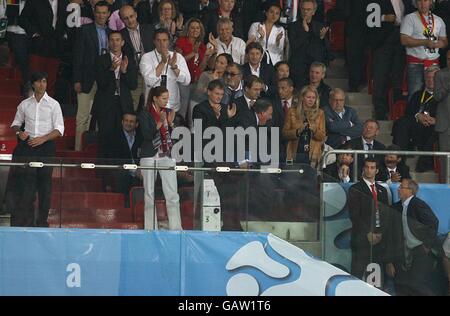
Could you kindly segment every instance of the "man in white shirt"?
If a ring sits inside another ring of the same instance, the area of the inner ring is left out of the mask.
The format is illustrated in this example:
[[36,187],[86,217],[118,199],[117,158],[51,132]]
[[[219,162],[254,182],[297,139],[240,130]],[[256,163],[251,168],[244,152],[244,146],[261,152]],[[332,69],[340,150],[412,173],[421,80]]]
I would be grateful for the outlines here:
[[[13,153],[13,161],[20,162],[36,161],[50,163],[45,157],[54,157],[56,153],[54,139],[64,134],[64,123],[60,104],[46,93],[47,83],[47,73],[38,72],[31,75],[31,81],[34,91],[34,95],[19,104],[15,118],[11,125],[19,140],[18,144]],[[48,167],[41,168],[17,167],[13,172],[12,180],[9,184],[13,200],[11,212],[11,226],[36,227],[48,227],[47,218],[51,200],[52,168]],[[38,195],[39,207],[37,218],[34,218],[34,203],[37,191]],[[23,131],[21,128],[22,124],[26,124]]]
[[159,86],[166,86],[169,91],[169,101],[167,108],[177,112],[180,108],[180,94],[178,84],[189,85],[191,78],[185,59],[181,54],[169,51],[169,32],[164,29],[159,29],[155,31],[153,39],[156,49],[143,55],[139,66],[141,74],[144,78],[146,86],[145,89],[145,105],[147,102],[148,94],[151,88]]
[[417,91],[423,87],[424,69],[434,64],[439,66],[439,49],[446,47],[448,43],[445,24],[442,19],[431,12],[433,0],[416,0],[417,11],[410,14],[403,19],[400,30],[401,36],[401,42],[406,48],[407,61],[408,93],[409,98]]
[[224,53],[229,53],[232,57],[234,62],[238,64],[243,65],[245,61],[245,51],[246,45],[244,41],[240,38],[233,36],[233,22],[228,18],[220,18],[217,24],[217,29],[219,36],[218,38],[214,39],[210,33],[208,48],[214,45],[217,50],[217,55]]

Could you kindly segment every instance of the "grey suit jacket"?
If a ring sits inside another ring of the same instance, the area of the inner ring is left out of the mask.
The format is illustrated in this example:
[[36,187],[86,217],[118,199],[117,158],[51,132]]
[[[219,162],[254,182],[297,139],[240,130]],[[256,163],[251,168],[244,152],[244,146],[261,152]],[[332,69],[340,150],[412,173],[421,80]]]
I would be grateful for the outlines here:
[[450,123],[450,70],[448,67],[437,72],[435,77],[434,98],[438,103],[436,115],[436,123],[435,128],[436,132],[441,133],[448,131]]

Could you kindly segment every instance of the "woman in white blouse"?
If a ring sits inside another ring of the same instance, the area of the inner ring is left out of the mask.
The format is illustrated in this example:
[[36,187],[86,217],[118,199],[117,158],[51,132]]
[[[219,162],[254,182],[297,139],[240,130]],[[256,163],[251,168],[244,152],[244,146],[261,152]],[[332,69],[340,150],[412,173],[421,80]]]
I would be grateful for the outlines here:
[[281,7],[277,4],[271,4],[265,12],[266,19],[262,22],[256,22],[251,25],[248,36],[249,39],[247,44],[255,41],[259,42],[264,49],[266,62],[274,65],[283,59],[285,45],[286,33],[285,29],[280,25],[278,24],[280,17]]

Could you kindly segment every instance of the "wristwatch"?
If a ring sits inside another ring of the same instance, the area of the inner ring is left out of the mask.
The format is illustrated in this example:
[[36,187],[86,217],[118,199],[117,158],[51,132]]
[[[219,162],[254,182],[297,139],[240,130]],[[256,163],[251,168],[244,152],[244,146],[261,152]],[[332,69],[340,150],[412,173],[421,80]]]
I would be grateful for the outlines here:
[[20,133],[20,131],[16,131],[15,135],[18,136]]

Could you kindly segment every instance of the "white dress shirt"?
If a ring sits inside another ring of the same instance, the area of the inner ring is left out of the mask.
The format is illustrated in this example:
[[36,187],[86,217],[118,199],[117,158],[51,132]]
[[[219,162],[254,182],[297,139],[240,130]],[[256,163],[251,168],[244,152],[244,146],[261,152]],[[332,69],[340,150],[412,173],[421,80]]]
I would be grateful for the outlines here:
[[395,25],[401,25],[402,20],[404,15],[405,9],[404,5],[402,0],[391,0],[392,5],[394,9],[396,17]]
[[156,77],[156,69],[162,58],[160,52],[159,54],[156,49],[147,53],[142,56],[139,67],[146,84],[145,91],[145,105],[146,103],[150,89],[161,85],[161,75],[167,75],[167,88],[169,91],[169,102],[167,108],[178,111],[180,107],[180,94],[178,84],[179,83],[185,86],[190,85],[191,77],[185,59],[181,54],[174,52],[169,52],[170,58],[172,58],[173,54],[177,54],[177,59],[176,63],[180,72],[179,76],[177,77],[174,71],[166,64],[163,69],[160,76]]
[[411,200],[414,196],[411,196],[403,202],[402,203],[403,210],[402,211],[402,218],[403,230],[405,241],[405,243],[408,249],[413,249],[418,246],[424,243],[421,242],[423,241],[418,240],[413,234],[409,228],[408,223],[407,211],[409,204]]
[[49,96],[46,92],[38,103],[34,95],[23,101],[19,104],[14,120],[11,125],[11,127],[16,126],[20,126],[25,122],[25,131],[29,134],[31,138],[40,137],[48,134],[56,129],[63,135],[64,133],[64,122],[60,104],[54,99]]
[[49,2],[52,8],[53,14],[53,20],[52,25],[55,30],[56,27],[57,19],[58,1],[59,0],[49,0]]
[[[217,50],[217,55],[219,55],[223,53],[227,53],[231,55],[233,59],[234,62],[243,65],[245,61],[245,50],[246,46],[245,42],[241,39],[233,36],[231,41],[229,45],[228,46],[219,39],[221,38],[216,38],[217,43],[218,45]],[[208,48],[212,47],[211,44],[208,44]]]

